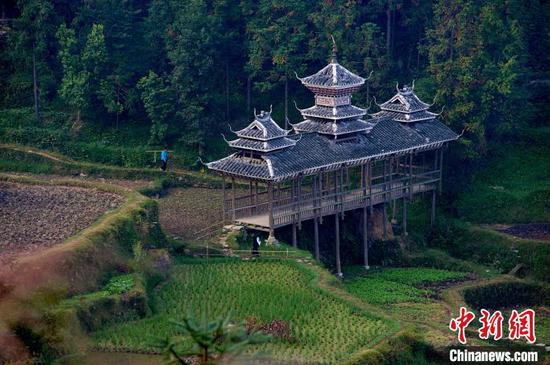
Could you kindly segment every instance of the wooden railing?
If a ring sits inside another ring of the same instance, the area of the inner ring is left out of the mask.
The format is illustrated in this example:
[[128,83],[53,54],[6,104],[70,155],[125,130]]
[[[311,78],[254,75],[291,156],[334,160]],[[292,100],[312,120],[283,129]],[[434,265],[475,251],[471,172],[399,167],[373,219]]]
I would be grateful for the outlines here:
[[[440,177],[440,170],[434,170],[426,171],[422,169],[413,169],[412,176],[401,174],[393,174],[390,182],[387,176],[385,183],[381,177],[372,177],[374,182],[371,187],[350,189],[349,186],[344,186],[344,190],[334,191],[334,186],[320,192],[307,191],[300,194],[300,198],[291,195],[290,188],[280,190],[273,203],[273,227],[281,227],[295,222],[347,211],[367,206],[379,204],[407,196],[433,190]],[[248,217],[268,215],[269,204],[266,193],[262,191],[263,199],[258,198],[257,202],[249,195],[234,199],[227,199],[225,203],[226,213],[229,219],[233,218],[237,220]],[[233,200],[236,204],[233,209]]]

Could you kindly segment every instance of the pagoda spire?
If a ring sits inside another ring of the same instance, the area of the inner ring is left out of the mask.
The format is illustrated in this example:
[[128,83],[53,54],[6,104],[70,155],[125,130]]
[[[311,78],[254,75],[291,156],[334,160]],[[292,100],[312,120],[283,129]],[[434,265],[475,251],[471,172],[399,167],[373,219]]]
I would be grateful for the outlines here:
[[338,63],[337,60],[337,46],[334,38],[332,34],[330,35],[332,42],[332,48],[331,63]]

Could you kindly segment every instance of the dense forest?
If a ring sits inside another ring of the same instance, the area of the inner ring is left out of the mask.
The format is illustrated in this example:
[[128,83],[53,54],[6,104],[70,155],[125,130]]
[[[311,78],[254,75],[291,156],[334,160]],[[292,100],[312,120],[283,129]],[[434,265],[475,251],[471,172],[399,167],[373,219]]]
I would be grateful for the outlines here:
[[210,157],[216,154],[220,132],[228,132],[228,125],[240,127],[251,117],[253,108],[266,109],[272,104],[276,121],[282,125],[299,120],[294,104],[308,107],[312,98],[296,78],[316,71],[328,61],[332,46],[330,35],[336,39],[339,62],[364,77],[371,76],[366,86],[355,95],[356,104],[375,108],[373,95],[380,101],[392,95],[396,84],[415,82],[417,93],[428,102],[434,102],[434,112],[443,109],[442,119],[457,132],[465,131],[457,150],[460,158],[474,161],[485,154],[492,143],[503,142],[526,128],[543,124],[548,111],[545,101],[549,82],[549,4],[539,0],[433,1],[403,0],[334,0],[314,1],[292,0],[91,0],[11,0],[2,3],[0,28],[0,109],[26,108],[37,127],[42,126],[45,112],[61,113],[65,126],[74,134],[104,130],[146,130],[136,141],[143,146],[178,145],[194,156]]

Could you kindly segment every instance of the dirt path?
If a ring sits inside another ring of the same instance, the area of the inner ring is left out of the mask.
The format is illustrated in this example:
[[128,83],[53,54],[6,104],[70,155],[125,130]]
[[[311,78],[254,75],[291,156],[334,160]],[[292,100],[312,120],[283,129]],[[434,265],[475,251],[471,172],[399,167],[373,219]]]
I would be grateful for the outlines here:
[[11,264],[20,256],[35,253],[45,248],[61,243],[66,239],[92,224],[98,218],[107,211],[115,209],[123,203],[124,198],[118,195],[93,189],[51,185],[33,185],[14,183],[0,182],[0,265]]

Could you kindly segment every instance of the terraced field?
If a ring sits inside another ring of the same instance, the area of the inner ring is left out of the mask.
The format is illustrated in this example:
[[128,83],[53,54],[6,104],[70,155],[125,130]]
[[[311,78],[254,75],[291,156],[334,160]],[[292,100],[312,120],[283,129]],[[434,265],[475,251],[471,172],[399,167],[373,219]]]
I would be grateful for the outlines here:
[[368,303],[381,305],[406,302],[419,303],[425,303],[429,302],[431,297],[435,294],[433,290],[423,287],[426,285],[432,285],[436,283],[461,280],[466,277],[466,273],[426,268],[392,268],[366,275],[354,275],[349,279],[345,281],[345,287],[350,293]]
[[246,262],[227,259],[211,260],[209,265],[204,260],[181,260],[176,267],[171,280],[160,289],[154,304],[156,314],[147,318],[106,328],[93,334],[97,347],[104,350],[155,351],[154,342],[173,333],[172,319],[179,319],[191,310],[197,313],[207,311],[210,317],[226,315],[230,310],[235,320],[244,320],[249,317],[256,317],[261,324],[278,319],[287,322],[292,333],[289,340],[276,339],[251,351],[266,351],[271,358],[318,363],[336,364],[362,348],[372,345],[393,332],[393,324],[361,310],[331,294],[321,291],[315,284],[316,277],[313,271],[298,263],[273,261],[260,261]]

